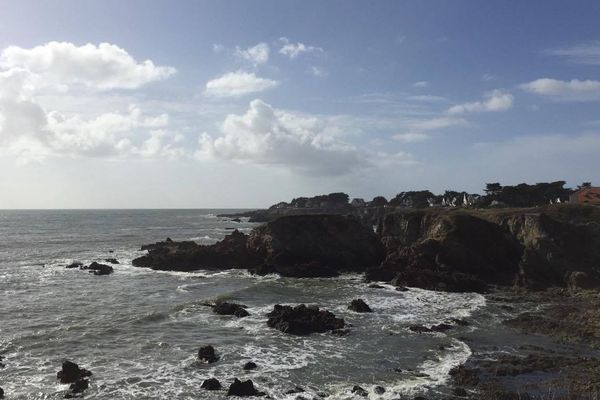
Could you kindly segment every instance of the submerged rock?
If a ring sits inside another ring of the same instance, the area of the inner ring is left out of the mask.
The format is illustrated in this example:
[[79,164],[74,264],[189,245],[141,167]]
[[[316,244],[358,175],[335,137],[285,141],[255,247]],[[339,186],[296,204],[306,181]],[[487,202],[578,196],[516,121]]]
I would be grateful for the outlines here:
[[103,261],[113,264],[119,264],[119,261],[115,258],[108,258]]
[[212,363],[216,362],[219,358],[220,357],[216,356],[215,350],[213,346],[209,345],[208,346],[204,346],[200,348],[198,352],[198,356],[199,360],[200,360],[207,363]]
[[65,267],[68,269],[81,268],[82,268],[84,264],[83,263],[78,261],[75,261]]
[[253,383],[251,380],[241,381],[239,379],[235,378],[233,383],[230,386],[227,393],[227,396],[237,396],[241,397],[260,396],[264,396],[265,394],[264,392],[260,392],[255,388]]
[[207,379],[202,383],[201,388],[205,389],[206,390],[220,390],[222,387],[219,381],[215,378],[211,378]]
[[317,333],[331,331],[342,328],[346,325],[342,318],[336,318],[334,314],[325,310],[321,310],[315,306],[308,307],[303,304],[294,307],[279,305],[275,305],[273,311],[266,315],[269,317],[267,324],[269,327],[274,328],[286,333],[297,335],[306,335],[312,333]]
[[113,273],[113,267],[95,262],[93,262],[88,266],[84,266],[79,269],[85,270],[89,270],[89,272],[94,274],[95,275],[108,275]]
[[67,360],[62,363],[62,369],[57,374],[57,379],[59,379],[61,383],[65,384],[68,383],[73,383],[79,379],[91,376],[93,373],[85,369],[79,367],[76,363]]
[[250,315],[248,311],[246,310],[247,306],[240,304],[225,302],[217,302],[213,307],[213,312],[220,315],[234,315],[240,318],[245,317]]
[[0,387],[0,399],[3,399],[4,397],[4,392],[3,388]]

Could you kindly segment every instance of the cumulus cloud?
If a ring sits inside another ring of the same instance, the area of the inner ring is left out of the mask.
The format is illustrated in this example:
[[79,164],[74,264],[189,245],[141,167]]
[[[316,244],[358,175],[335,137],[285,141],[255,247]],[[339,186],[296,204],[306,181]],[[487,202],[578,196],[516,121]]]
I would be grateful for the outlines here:
[[73,86],[82,86],[98,90],[119,89],[134,89],[151,82],[167,78],[176,72],[175,68],[167,66],[158,66],[149,60],[138,62],[125,50],[115,45],[107,43],[100,43],[99,45],[89,44],[78,46],[68,42],[50,42],[46,44],[28,49],[15,46],[9,46],[0,53],[0,67],[4,69],[23,69],[37,76],[47,84],[52,83],[64,89]]
[[300,42],[295,43],[291,43],[287,37],[283,37],[279,39],[282,43],[284,45],[280,48],[279,53],[288,57],[291,59],[294,59],[304,53],[325,52],[322,48],[314,46],[310,46]]
[[264,91],[275,87],[278,85],[278,81],[258,77],[253,73],[241,71],[229,72],[220,77],[211,80],[206,83],[205,94],[212,97],[239,97],[245,95]]
[[494,90],[485,94],[485,98],[483,101],[469,102],[453,106],[448,109],[448,114],[461,114],[473,112],[496,112],[505,111],[511,108],[513,104],[513,97],[510,93],[500,90]]
[[548,55],[564,57],[569,61],[577,64],[600,65],[600,41],[591,41],[593,42],[582,43],[567,47],[546,50],[544,53]]
[[600,81],[592,80],[581,80],[575,79],[568,81],[546,78],[542,78],[520,85],[520,88],[528,92],[539,95],[559,101],[587,101],[600,100]]
[[222,135],[215,138],[205,134],[201,136],[199,150],[196,155],[201,158],[209,157],[290,168],[308,174],[341,175],[368,164],[365,155],[353,146],[343,142],[330,132],[336,131],[330,128],[328,120],[319,117],[307,116],[276,109],[261,100],[256,99],[251,102],[246,113],[241,115],[230,114],[226,117],[221,127]]
[[268,62],[270,51],[268,44],[264,43],[260,43],[254,46],[244,49],[237,47],[234,54],[238,57],[243,59],[249,61],[255,65],[264,64]]

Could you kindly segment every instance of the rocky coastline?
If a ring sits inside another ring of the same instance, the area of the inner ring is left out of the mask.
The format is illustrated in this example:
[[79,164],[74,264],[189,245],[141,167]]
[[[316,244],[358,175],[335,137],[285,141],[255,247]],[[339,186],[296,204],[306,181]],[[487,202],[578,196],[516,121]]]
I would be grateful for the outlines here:
[[[143,247],[149,253],[133,261],[134,266],[168,270],[189,271],[204,269],[241,268],[257,274],[275,273],[290,277],[335,277],[342,273],[363,273],[367,282],[385,282],[402,289],[406,286],[441,291],[484,293],[488,299],[511,311],[504,324],[512,329],[549,338],[559,343],[572,342],[590,349],[567,358],[536,349],[525,348],[519,354],[487,360],[474,353],[465,364],[451,371],[455,398],[517,399],[530,398],[573,399],[600,392],[600,361],[595,350],[600,344],[600,292],[600,209],[592,206],[553,205],[527,209],[420,209],[386,210],[381,216],[376,228],[355,216],[325,213],[282,216],[255,228],[248,235],[235,231],[220,242],[210,246],[168,240]],[[272,326],[285,331],[294,325],[284,319],[298,310],[277,305],[270,318],[279,317]],[[455,325],[440,323],[433,328],[414,326],[415,332],[441,332]],[[323,329],[335,332],[343,327],[343,320]],[[316,315],[325,312],[317,309],[309,309]],[[525,308],[524,303],[537,306]]]

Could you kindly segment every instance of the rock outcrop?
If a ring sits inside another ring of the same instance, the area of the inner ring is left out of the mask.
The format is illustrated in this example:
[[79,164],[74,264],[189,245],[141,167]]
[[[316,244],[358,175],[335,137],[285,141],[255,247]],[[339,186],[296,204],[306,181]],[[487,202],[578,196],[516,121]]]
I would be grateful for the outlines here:
[[214,390],[220,390],[222,387],[219,381],[215,378],[211,378],[204,380],[201,386],[203,389],[211,391]]
[[242,318],[250,315],[248,311],[246,310],[247,306],[241,304],[225,302],[218,302],[212,306],[213,312],[220,315],[233,315],[239,318]]
[[212,363],[217,362],[219,358],[216,354],[214,347],[210,345],[208,345],[200,348],[198,352],[198,359],[203,362],[208,363]]
[[255,388],[253,383],[251,380],[241,381],[239,379],[235,378],[233,383],[230,386],[227,393],[227,396],[250,397],[253,396],[264,396],[265,394],[264,392],[260,392]]
[[87,270],[95,275],[108,275],[113,273],[114,271],[113,267],[95,262],[93,262],[88,266],[83,266],[79,269],[86,270]]
[[283,217],[254,229],[248,238],[248,246],[264,260],[262,265],[254,271],[260,274],[275,273],[292,277],[324,277],[335,276],[342,272],[363,272],[369,267],[377,266],[384,259],[385,249],[372,229],[363,225],[355,218],[336,215],[304,215]]
[[372,310],[369,305],[364,302],[364,300],[360,299],[354,299],[356,300],[352,300],[348,308],[353,311],[360,313],[372,312]]
[[269,327],[277,329],[285,333],[297,335],[307,335],[313,333],[320,333],[342,329],[345,325],[344,319],[336,318],[334,314],[325,310],[321,310],[316,306],[308,306],[301,304],[295,307],[280,305],[275,305],[273,311],[267,314],[268,318],[267,324]]
[[354,218],[334,215],[308,215],[304,216],[284,217],[256,228],[247,236],[237,230],[214,245],[203,246],[190,241],[182,242],[175,242],[169,239],[155,244],[143,246],[141,250],[148,250],[148,254],[132,261],[135,266],[164,270],[191,271],[201,269],[219,269],[246,268],[258,274],[278,273],[284,276],[297,277],[327,277],[336,276],[341,272],[364,272],[366,268],[378,265],[384,258],[385,250],[378,237],[371,228],[366,227]]
[[79,379],[89,377],[93,373],[85,369],[79,367],[76,363],[67,360],[62,363],[62,367],[61,371],[57,372],[57,379],[59,379],[61,383],[65,384],[68,383],[74,383]]
[[175,242],[169,239],[163,242],[142,246],[142,250],[148,250],[148,254],[133,260],[133,266],[144,267],[159,270],[192,271],[202,269],[214,270],[231,269],[240,269],[253,267],[259,264],[261,260],[255,254],[246,247],[247,236],[236,230],[214,245],[199,245],[192,241]]
[[388,251],[386,259],[379,267],[370,269],[367,273],[367,279],[391,281],[398,286],[413,286],[425,288],[452,291],[484,291],[487,283],[511,284],[518,271],[518,265],[522,252],[522,245],[498,224],[462,212],[435,212],[421,210],[416,211],[388,214],[384,220],[381,231],[381,238]]

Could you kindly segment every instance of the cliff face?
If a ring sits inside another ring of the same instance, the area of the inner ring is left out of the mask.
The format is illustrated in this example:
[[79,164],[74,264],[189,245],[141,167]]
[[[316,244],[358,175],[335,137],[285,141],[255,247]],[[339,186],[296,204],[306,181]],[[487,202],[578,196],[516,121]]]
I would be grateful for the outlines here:
[[421,210],[391,213],[385,216],[380,231],[381,239],[387,250],[386,259],[380,267],[369,269],[367,279],[380,280],[394,280],[397,284],[421,286],[426,288],[463,291],[468,288],[483,290],[487,284],[516,284],[532,288],[578,284],[595,285],[600,274],[600,213],[593,209],[569,206],[558,206],[535,209],[473,210]]

